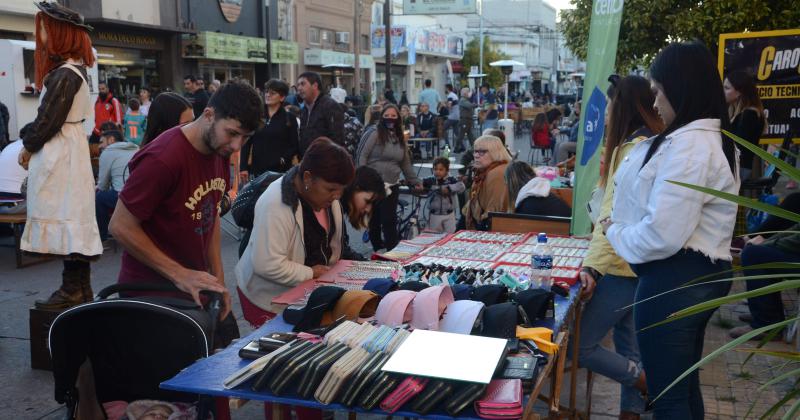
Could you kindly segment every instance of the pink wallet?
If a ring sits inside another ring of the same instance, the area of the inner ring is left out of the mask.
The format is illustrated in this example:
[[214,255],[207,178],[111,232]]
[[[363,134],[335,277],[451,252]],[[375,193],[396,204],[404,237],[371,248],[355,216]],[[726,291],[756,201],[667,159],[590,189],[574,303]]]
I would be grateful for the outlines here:
[[400,383],[397,388],[393,391],[381,402],[380,407],[383,410],[389,413],[393,413],[401,408],[404,404],[423,390],[429,381],[430,380],[426,378],[408,377]]
[[520,379],[495,379],[490,382],[483,397],[475,402],[475,410],[479,417],[486,419],[510,419],[522,417],[523,412],[522,399],[523,401],[522,388],[522,384]]

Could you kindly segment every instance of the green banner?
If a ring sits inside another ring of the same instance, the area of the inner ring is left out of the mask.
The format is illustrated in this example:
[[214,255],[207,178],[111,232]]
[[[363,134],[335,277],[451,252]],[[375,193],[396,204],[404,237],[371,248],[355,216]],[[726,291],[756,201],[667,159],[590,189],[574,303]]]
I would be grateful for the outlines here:
[[617,47],[624,0],[594,0],[592,13],[587,52],[587,69],[584,81],[580,124],[575,171],[576,184],[574,188],[572,232],[575,236],[591,233],[591,223],[587,209],[587,204],[599,178],[599,157],[602,150],[606,101],[605,92],[608,85],[607,77],[614,72]]

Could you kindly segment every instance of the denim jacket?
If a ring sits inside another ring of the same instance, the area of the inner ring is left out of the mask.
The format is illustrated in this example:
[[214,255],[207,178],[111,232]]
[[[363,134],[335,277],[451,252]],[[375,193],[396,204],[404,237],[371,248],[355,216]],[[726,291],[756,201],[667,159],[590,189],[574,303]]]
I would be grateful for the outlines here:
[[736,203],[667,182],[674,181],[707,187],[737,196],[741,181],[733,174],[738,172],[738,154],[735,172],[731,171],[721,146],[720,123],[719,119],[700,119],[692,122],[670,133],[646,165],[641,166],[654,137],[636,144],[620,164],[614,178],[615,188],[611,216],[612,223],[607,232],[607,238],[618,254],[628,263],[639,264],[668,258],[683,248],[700,252],[713,260],[731,261],[730,246],[737,210]]

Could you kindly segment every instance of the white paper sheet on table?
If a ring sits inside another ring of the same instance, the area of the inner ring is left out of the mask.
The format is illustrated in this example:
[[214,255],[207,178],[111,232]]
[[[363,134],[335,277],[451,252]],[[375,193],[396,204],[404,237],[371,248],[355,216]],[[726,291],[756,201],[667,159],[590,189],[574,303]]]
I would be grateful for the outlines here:
[[414,330],[383,367],[382,370],[397,373],[488,384],[490,382],[506,346],[507,340],[487,337],[466,335],[424,330]]

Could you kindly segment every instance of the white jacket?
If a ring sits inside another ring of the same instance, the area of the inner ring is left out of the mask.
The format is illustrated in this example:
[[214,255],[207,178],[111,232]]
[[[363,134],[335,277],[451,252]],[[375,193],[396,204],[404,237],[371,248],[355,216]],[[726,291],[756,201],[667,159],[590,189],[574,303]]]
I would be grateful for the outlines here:
[[529,197],[548,197],[550,193],[551,187],[550,181],[548,179],[541,177],[534,177],[527,182],[519,191],[516,199],[514,208],[517,208],[523,200]]
[[[247,246],[235,269],[238,287],[251,302],[264,310],[276,313],[281,309],[271,305],[272,298],[313,277],[313,268],[304,265],[305,255],[303,214],[302,207],[299,203],[293,208],[283,200],[283,182],[285,177],[281,177],[270,184],[256,203],[253,229]],[[338,200],[332,204],[334,235],[331,239],[332,254],[328,265],[334,265],[342,255],[342,234],[344,227],[341,206]]]
[[[645,156],[655,137],[639,142],[621,163],[614,177],[615,191],[611,216],[612,223],[606,236],[618,254],[628,263],[639,264],[668,258],[683,248],[700,252],[713,260],[731,261],[730,245],[737,212],[735,203],[667,182],[669,180],[702,186],[732,194],[738,194],[740,182],[732,173],[721,147],[720,124],[719,119],[702,119],[691,122],[669,134],[647,164],[642,167]],[[738,152],[737,161],[735,173],[738,173]]]

